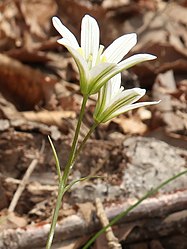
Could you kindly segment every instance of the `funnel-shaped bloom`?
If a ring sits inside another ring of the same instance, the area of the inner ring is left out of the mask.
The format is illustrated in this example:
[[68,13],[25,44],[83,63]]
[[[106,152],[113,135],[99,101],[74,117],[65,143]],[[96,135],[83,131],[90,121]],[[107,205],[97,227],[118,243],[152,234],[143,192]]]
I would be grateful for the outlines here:
[[100,89],[98,98],[94,114],[94,120],[98,123],[102,123],[106,122],[120,114],[139,107],[156,104],[160,102],[161,101],[150,102],[146,102],[134,103],[137,101],[144,95],[145,95],[146,89],[136,88],[125,90],[124,89],[121,85],[121,74],[118,74],[115,76],[110,80]]
[[88,15],[85,15],[82,20],[81,29],[81,44],[78,43],[75,37],[61,22],[57,17],[53,17],[52,21],[55,28],[60,33],[63,38],[59,39],[58,42],[66,47],[72,55],[78,67],[80,75],[80,81],[81,93],[90,95],[97,93],[102,86],[109,80],[114,76],[125,69],[127,69],[138,63],[149,60],[155,59],[156,57],[152,55],[148,54],[140,54],[134,55],[125,60],[121,61],[124,56],[134,47],[137,41],[137,37],[135,33],[124,35],[116,39],[109,47],[104,50],[104,46],[100,45],[100,34],[98,25],[95,19]]

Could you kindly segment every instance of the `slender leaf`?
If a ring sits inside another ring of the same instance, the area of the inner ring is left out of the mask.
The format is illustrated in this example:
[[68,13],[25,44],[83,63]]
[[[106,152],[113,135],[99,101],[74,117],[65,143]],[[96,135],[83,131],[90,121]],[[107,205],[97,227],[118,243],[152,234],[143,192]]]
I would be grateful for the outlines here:
[[62,177],[60,166],[60,165],[57,153],[54,145],[49,135],[48,137],[49,141],[53,152],[53,154],[55,161],[56,168],[58,176],[58,179],[60,183],[60,180]]

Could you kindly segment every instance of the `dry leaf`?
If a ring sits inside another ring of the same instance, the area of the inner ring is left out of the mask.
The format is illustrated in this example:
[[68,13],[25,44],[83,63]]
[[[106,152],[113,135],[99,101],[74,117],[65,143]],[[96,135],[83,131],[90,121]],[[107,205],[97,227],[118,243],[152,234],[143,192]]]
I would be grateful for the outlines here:
[[0,54],[0,90],[6,98],[12,101],[19,109],[24,110],[32,108],[40,103],[45,103],[49,102],[54,90],[54,85],[56,81],[55,77],[51,77],[42,73],[38,70],[35,70],[27,66],[22,64],[18,60],[12,59],[7,56]]
[[125,134],[144,134],[148,129],[147,125],[142,122],[141,119],[135,116],[129,117],[131,118],[126,118],[122,116],[118,118],[115,118],[113,121],[113,122],[119,124]]

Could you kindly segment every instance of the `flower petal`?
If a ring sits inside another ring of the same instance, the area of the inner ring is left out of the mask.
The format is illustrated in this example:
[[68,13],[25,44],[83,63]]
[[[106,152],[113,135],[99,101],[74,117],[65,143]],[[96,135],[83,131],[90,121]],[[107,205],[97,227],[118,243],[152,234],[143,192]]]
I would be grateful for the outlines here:
[[134,33],[130,34],[124,35],[118,38],[104,51],[103,56],[105,56],[108,62],[112,62],[117,63],[122,60],[123,57],[136,45],[137,41],[137,35]]
[[127,106],[126,107],[133,105],[131,104],[135,102],[138,100],[144,95],[146,91],[145,89],[138,88],[134,88],[132,89],[125,90],[116,95],[113,99],[111,99],[109,104],[105,109],[104,108],[102,114],[100,111],[100,116],[96,117],[102,122],[106,122],[103,120],[109,120],[111,116],[114,117],[116,112],[121,109],[121,107]]
[[100,88],[104,85],[105,82],[102,81],[102,78],[106,76],[115,66],[116,68],[116,64],[112,63],[103,63],[93,67],[90,71],[90,77],[91,81],[90,86],[90,94],[94,94],[98,92]]
[[66,45],[68,44],[68,41],[65,39],[63,38],[57,41],[62,44],[66,47],[73,57],[76,63],[79,70],[80,76],[80,83],[81,91],[83,94],[86,90],[87,92],[89,77],[89,71],[88,66],[86,62],[80,53],[76,50],[70,46]]
[[90,55],[92,58],[92,67],[95,65],[98,53],[99,47],[99,28],[97,23],[95,19],[88,15],[85,15],[82,20],[81,31],[81,48],[83,49],[85,58],[87,60],[89,60]]
[[102,79],[102,81],[106,83],[108,81],[117,74],[137,64],[145,61],[152,60],[156,58],[157,57],[149,54],[136,54],[138,55],[134,55],[124,60],[118,64],[117,63],[116,67],[113,67],[113,69],[105,75],[104,76]]
[[146,106],[150,105],[154,105],[160,103],[160,99],[159,101],[146,102],[142,102],[130,105],[124,106],[120,108],[113,113],[112,114],[109,119],[108,118],[105,122],[121,114],[126,112],[137,108]]
[[61,35],[63,37],[67,40],[68,40],[69,44],[69,46],[73,47],[74,49],[78,49],[79,47],[79,45],[76,38],[72,32],[63,25],[59,18],[55,17],[53,17],[52,20],[53,25],[55,28]]
[[157,58],[156,56],[149,54],[137,54],[135,55],[134,55],[124,60],[118,64],[119,69],[122,70],[127,69],[133,66],[142,62],[152,60]]
[[110,80],[111,82],[111,98],[113,98],[116,94],[117,93],[119,92],[121,85],[121,73],[120,73],[116,75]]
[[145,95],[146,91],[145,89],[137,88],[132,88],[134,89],[130,89],[122,91],[120,94],[116,95],[112,102],[116,102],[118,106],[118,108],[121,106],[128,105],[132,104],[137,101],[143,96]]
[[106,83],[106,99],[105,108],[106,108],[114,102],[112,101],[116,95],[120,92],[121,80],[121,73],[120,73],[116,75],[110,80]]

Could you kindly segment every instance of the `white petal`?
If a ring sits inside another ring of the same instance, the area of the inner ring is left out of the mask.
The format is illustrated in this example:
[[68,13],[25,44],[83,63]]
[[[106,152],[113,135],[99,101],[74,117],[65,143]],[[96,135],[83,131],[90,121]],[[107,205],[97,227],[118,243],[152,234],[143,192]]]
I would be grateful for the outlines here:
[[130,105],[127,105],[120,108],[113,113],[112,112],[112,116],[109,116],[111,117],[107,119],[107,121],[114,117],[115,117],[121,114],[134,109],[141,107],[150,105],[154,105],[160,103],[160,101],[154,101],[152,102],[142,102]]
[[108,107],[111,103],[112,95],[112,91],[113,85],[112,80],[110,80],[102,87],[105,87],[105,96],[106,100],[105,101],[105,106],[104,104],[103,109],[104,111],[107,107],[108,109]]
[[112,87],[111,91],[112,91],[111,95],[113,96],[117,93],[118,93],[121,86],[121,73],[120,73],[116,75],[111,79]]
[[53,25],[55,28],[61,35],[63,37],[67,40],[69,41],[69,46],[73,47],[74,49],[78,49],[79,47],[79,45],[76,38],[72,32],[63,25],[59,18],[55,17],[53,17],[52,20]]
[[141,97],[145,95],[146,90],[144,89],[136,88],[131,89],[125,90],[114,97],[111,102],[112,102],[113,108],[112,107],[113,111],[114,112],[124,106],[128,106],[139,100]]
[[127,69],[139,63],[146,61],[152,60],[157,58],[156,56],[149,54],[138,54],[134,55],[124,60],[118,64],[119,69],[123,70],[126,69]]
[[145,95],[146,91],[145,89],[138,88],[135,88],[131,89],[125,90],[121,93],[120,97],[122,100],[123,98],[125,102],[125,98],[128,98],[128,96],[135,96],[135,97],[131,99],[133,100],[128,103],[131,104],[137,101],[143,96]]
[[95,19],[88,15],[85,15],[82,20],[81,31],[81,48],[83,49],[86,60],[88,60],[90,55],[91,57],[92,55],[92,66],[94,66],[96,62],[97,57],[99,48],[99,28],[97,23]]
[[68,39],[64,38],[61,38],[57,40],[58,43],[66,47],[66,46],[70,47],[69,46],[73,48],[74,49],[76,48],[72,47]]
[[99,80],[102,80],[105,84],[108,81],[117,74],[141,62],[149,60],[152,60],[156,58],[157,57],[149,54],[137,54],[132,56],[127,59],[124,60],[111,69],[107,74],[103,75],[102,79]]
[[102,80],[102,78],[105,78],[105,74],[106,75],[117,65],[113,63],[102,63],[92,68],[90,72],[90,78],[92,82],[91,83],[91,94],[97,93],[102,86],[107,82]]
[[107,73],[104,71],[107,71],[112,68],[116,66],[116,64],[112,63],[104,62],[106,63],[102,63],[94,67],[90,70],[90,74],[92,78],[100,78],[102,74],[103,74]]
[[106,108],[113,103],[112,99],[113,100],[116,94],[117,96],[118,94],[120,89],[121,83],[121,75],[120,73],[116,75],[110,80],[106,83],[106,99],[105,108]]
[[123,57],[136,45],[137,41],[137,35],[134,33],[130,34],[124,35],[118,38],[105,50],[103,54],[107,59],[108,62],[112,62],[117,63],[122,60]]
[[80,82],[81,90],[83,90],[83,87],[85,91],[87,87],[87,83],[89,80],[89,71],[88,66],[86,62],[79,52],[70,46],[67,45],[68,41],[64,39],[61,39],[63,45],[66,47],[73,57],[78,67],[80,74]]

